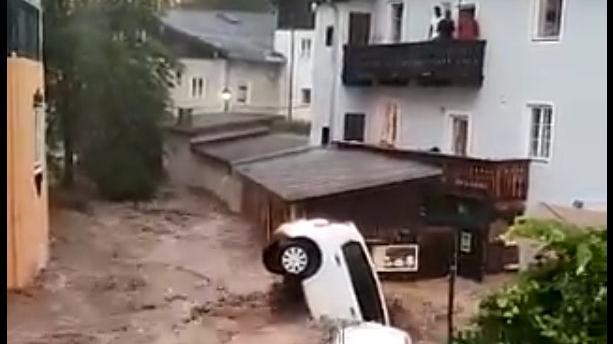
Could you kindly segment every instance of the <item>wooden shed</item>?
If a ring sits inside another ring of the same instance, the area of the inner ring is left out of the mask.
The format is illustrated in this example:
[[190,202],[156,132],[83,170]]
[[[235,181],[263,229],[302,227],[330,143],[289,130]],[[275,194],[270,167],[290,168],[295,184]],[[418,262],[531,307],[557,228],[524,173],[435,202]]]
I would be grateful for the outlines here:
[[437,167],[414,161],[393,158],[372,152],[315,147],[306,151],[240,165],[235,168],[247,179],[243,184],[242,214],[256,223],[264,240],[268,239],[273,231],[281,224],[289,220],[301,218],[324,218],[336,221],[353,221],[369,243],[413,243],[419,245],[419,269],[409,276],[415,278],[440,277],[447,273],[453,245],[453,233],[450,227],[427,224],[422,213],[422,206],[439,185],[441,170]]
[[336,221],[353,221],[368,241],[374,245],[383,244],[387,245],[412,243],[418,246],[417,254],[418,268],[404,276],[414,278],[440,277],[447,275],[456,235],[463,239],[459,257],[459,275],[479,280],[488,272],[501,272],[507,261],[502,257],[507,247],[496,248],[492,236],[497,233],[491,229],[500,221],[495,205],[490,199],[477,197],[468,190],[456,194],[457,188],[450,187],[451,180],[446,168],[430,161],[425,162],[402,154],[392,154],[374,149],[342,144],[336,144],[328,147],[313,147],[309,150],[237,165],[234,169],[246,179],[243,183],[241,211],[244,216],[253,221],[261,232],[263,239],[268,239],[273,231],[283,222],[300,218],[324,218]]

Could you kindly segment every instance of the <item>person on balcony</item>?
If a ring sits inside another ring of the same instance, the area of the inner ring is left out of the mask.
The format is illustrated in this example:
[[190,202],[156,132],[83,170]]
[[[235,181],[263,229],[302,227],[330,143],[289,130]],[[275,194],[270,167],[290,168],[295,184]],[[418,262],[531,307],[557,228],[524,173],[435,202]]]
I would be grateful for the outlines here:
[[480,34],[479,25],[475,18],[475,6],[465,8],[461,8],[459,12],[457,40],[474,40],[478,39]]
[[433,10],[433,16],[430,22],[430,25],[428,35],[428,39],[436,39],[438,36],[438,26],[439,22],[443,19],[442,14],[442,10],[440,6],[435,6]]
[[438,34],[437,39],[443,41],[452,40],[454,35],[455,29],[455,24],[451,16],[451,11],[446,9],[444,18],[439,22],[437,28]]

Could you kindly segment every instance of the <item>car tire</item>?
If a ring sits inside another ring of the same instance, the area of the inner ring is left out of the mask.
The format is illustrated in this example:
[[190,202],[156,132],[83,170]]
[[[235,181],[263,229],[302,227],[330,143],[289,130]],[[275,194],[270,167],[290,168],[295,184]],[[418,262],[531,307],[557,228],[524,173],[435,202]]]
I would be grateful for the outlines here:
[[321,253],[316,244],[306,239],[292,239],[280,245],[277,262],[284,275],[294,278],[303,279],[310,277],[316,273],[321,264]]
[[279,247],[280,245],[278,241],[275,241],[267,247],[263,252],[262,258],[264,266],[269,272],[277,274],[282,274],[284,273],[279,263],[278,257],[279,251]]

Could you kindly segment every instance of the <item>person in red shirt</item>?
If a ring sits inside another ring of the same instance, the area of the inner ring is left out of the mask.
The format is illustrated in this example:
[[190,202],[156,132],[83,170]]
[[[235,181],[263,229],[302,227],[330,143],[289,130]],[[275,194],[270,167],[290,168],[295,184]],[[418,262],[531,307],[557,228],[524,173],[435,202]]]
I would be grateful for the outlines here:
[[467,8],[461,8],[459,12],[458,24],[457,37],[458,40],[475,40],[479,38],[480,34],[479,25],[475,18],[475,7],[469,7]]

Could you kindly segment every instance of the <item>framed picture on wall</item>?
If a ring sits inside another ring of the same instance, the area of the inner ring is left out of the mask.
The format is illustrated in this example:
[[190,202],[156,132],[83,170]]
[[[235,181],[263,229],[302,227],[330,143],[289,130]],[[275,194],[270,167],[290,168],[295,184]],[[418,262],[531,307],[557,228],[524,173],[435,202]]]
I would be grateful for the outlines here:
[[396,244],[392,245],[384,244],[375,244],[371,246],[372,259],[377,272],[417,272],[419,267],[419,244]]

